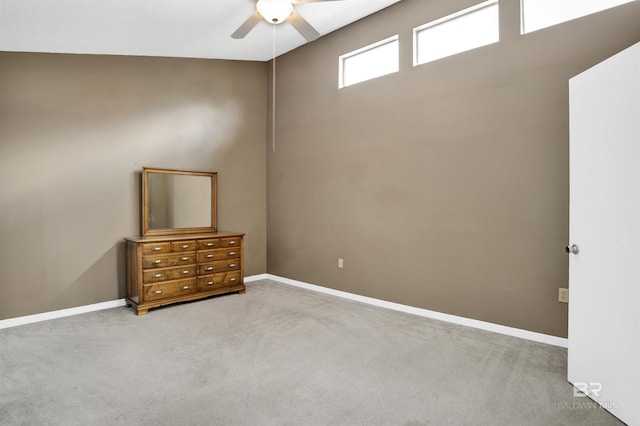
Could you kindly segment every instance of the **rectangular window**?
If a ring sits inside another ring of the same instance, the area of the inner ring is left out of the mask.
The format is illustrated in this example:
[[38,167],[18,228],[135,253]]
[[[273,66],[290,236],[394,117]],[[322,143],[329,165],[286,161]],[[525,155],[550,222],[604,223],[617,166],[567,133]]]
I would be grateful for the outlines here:
[[357,50],[339,57],[339,88],[341,88],[388,74],[398,72],[399,68],[399,46],[398,35],[389,38]]
[[521,28],[521,33],[523,34],[531,32],[604,10],[633,1],[634,0],[521,0],[521,9],[522,13]]
[[499,17],[498,0],[490,0],[421,26],[414,29],[414,66],[422,64],[499,41]]

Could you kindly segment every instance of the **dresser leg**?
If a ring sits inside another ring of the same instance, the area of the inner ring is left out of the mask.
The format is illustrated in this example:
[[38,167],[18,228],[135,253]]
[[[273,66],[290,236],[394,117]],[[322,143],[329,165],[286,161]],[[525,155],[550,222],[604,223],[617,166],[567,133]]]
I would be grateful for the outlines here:
[[244,290],[240,290],[239,289],[238,294],[244,294],[246,293],[246,289],[242,289]]
[[148,312],[148,308],[138,308],[136,309],[136,313],[138,316],[142,315],[146,315]]

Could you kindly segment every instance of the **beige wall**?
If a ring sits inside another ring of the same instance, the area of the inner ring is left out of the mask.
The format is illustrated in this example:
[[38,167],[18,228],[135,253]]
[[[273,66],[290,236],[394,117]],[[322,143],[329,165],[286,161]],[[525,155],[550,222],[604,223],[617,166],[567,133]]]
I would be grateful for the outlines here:
[[[640,2],[636,2],[524,36],[518,35],[519,0],[501,0],[501,43],[413,68],[410,40],[413,27],[471,5],[476,0],[406,0],[278,59],[277,128],[276,153],[266,141],[267,111],[265,63],[133,57],[0,53],[0,319],[116,299],[124,296],[123,236],[140,233],[139,171],[143,165],[219,172],[219,229],[247,232],[246,275],[268,272],[337,289],[429,309],[565,337],[568,305],[557,303],[557,287],[567,286],[568,264],[563,248],[568,238],[568,78],[640,40]],[[338,91],[337,56],[397,33],[401,34],[401,72]],[[345,259],[345,269],[336,268],[338,256]]]
[[266,156],[265,152],[266,94],[265,63],[134,57],[0,53],[0,319],[124,298],[124,258],[122,237],[140,234],[140,169],[145,166],[219,172],[219,230],[246,232],[246,275],[266,272]]
[[[567,336],[567,304],[557,303],[558,288],[568,286],[568,260],[563,250],[568,240],[568,79],[604,59],[640,40],[640,1],[523,36],[519,35],[519,0],[501,0],[501,42],[413,68],[411,46],[412,28],[478,2],[471,0],[404,0],[390,8],[283,56],[277,60],[276,152],[268,152],[268,271],[273,274],[390,301],[558,336]],[[338,91],[338,56],[395,34],[400,34],[401,56],[400,72]],[[344,258],[344,269],[337,269],[337,258]]]

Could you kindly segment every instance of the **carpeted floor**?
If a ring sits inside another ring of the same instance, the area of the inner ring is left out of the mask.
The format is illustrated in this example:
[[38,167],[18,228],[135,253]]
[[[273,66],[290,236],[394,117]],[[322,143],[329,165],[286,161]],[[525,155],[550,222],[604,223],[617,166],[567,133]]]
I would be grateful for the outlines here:
[[150,311],[149,315],[138,317],[128,308],[118,308],[0,330],[0,425],[463,425],[614,425],[623,424],[585,398],[575,398],[566,378],[566,349],[405,314],[265,280],[248,284],[245,295],[230,295]]

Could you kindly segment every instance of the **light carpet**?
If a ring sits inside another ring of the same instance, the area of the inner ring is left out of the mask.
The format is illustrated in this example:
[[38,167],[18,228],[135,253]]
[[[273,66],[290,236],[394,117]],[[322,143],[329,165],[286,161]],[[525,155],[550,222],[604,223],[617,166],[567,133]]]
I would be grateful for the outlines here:
[[138,317],[129,308],[117,308],[0,330],[0,425],[522,425],[618,425],[623,423],[587,399],[574,397],[571,385],[566,380],[566,349],[393,311],[270,281],[264,280],[247,284],[247,292],[151,310],[148,315]]

